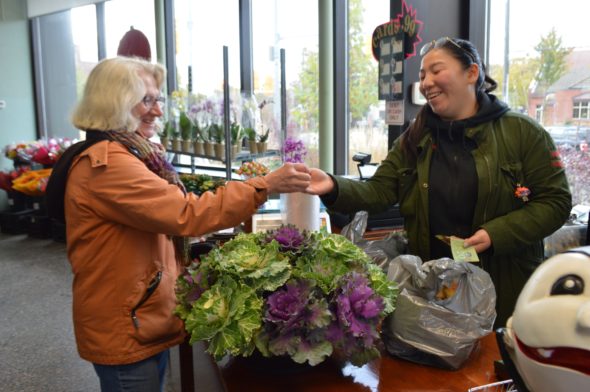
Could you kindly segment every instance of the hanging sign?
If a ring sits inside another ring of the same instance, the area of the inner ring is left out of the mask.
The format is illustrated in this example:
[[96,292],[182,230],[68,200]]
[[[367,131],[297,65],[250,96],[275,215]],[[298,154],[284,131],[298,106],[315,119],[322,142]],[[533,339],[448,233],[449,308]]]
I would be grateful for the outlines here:
[[379,63],[379,99],[389,101],[404,100],[404,85],[403,81],[404,67],[404,59],[415,56],[416,52],[416,47],[422,40],[419,35],[422,28],[423,22],[416,19],[416,12],[402,0],[402,13],[387,23],[380,25],[374,30],[372,38],[372,49],[373,55]]
[[398,100],[396,101],[386,101],[386,116],[385,120],[386,124],[391,125],[404,125],[404,100]]

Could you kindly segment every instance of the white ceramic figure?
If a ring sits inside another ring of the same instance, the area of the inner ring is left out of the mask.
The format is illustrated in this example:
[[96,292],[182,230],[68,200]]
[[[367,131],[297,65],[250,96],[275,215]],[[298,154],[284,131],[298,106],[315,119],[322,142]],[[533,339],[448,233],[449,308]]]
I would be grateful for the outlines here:
[[[513,315],[508,321],[504,335],[504,340],[511,358],[524,382],[531,392],[590,391],[590,255],[572,252],[557,255],[549,259],[538,267],[526,284],[518,299]],[[584,248],[590,251],[590,247]]]

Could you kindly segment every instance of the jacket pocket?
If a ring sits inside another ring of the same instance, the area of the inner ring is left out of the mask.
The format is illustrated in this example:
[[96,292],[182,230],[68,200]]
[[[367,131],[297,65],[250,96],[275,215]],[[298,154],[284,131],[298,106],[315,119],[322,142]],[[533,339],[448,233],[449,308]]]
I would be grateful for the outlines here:
[[147,286],[145,291],[144,291],[143,295],[137,304],[131,309],[130,313],[131,319],[136,329],[140,328],[139,327],[139,320],[137,316],[137,313],[139,309],[152,295],[158,287],[161,281],[162,275],[162,271],[157,271],[156,275],[151,280]]
[[398,180],[398,197],[400,208],[400,213],[404,216],[409,216],[415,214],[417,196],[416,192],[417,170],[416,168],[402,168],[397,170]]
[[130,303],[131,305],[128,309],[129,330],[130,335],[142,344],[160,342],[180,333],[182,329],[182,322],[173,314],[175,305],[174,286],[174,279],[166,272],[160,270],[152,274],[149,279],[138,284],[142,288],[136,292],[142,293],[139,295],[136,294]]

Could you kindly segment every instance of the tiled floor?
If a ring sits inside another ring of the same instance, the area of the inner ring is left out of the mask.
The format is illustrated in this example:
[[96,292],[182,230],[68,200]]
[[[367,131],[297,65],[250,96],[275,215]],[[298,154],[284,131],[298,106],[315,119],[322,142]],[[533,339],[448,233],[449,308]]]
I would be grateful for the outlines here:
[[76,350],[71,319],[71,285],[72,275],[65,254],[65,245],[51,240],[41,240],[31,239],[25,235],[12,235],[0,234],[0,390],[7,392],[36,391],[82,391],[86,392],[99,391],[98,381],[91,364],[80,359]]
[[[33,239],[25,235],[14,235],[0,234],[0,392],[91,392],[100,390],[98,381],[91,364],[79,358],[76,349],[71,318],[71,287],[72,275],[66,255],[65,245],[51,240]],[[220,390],[209,360],[198,347],[194,354],[196,386],[195,390],[199,392],[211,392]],[[172,377],[168,377],[166,391],[179,391],[177,351],[172,350]]]

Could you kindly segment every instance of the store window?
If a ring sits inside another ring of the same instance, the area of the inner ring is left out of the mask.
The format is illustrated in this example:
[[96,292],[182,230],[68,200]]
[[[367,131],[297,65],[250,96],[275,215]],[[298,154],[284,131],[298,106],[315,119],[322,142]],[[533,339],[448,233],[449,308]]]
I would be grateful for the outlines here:
[[372,162],[380,163],[386,156],[388,144],[388,128],[384,121],[384,102],[378,100],[377,82],[378,78],[378,63],[373,58],[371,48],[371,37],[375,27],[389,21],[390,9],[390,0],[349,0],[349,78],[349,136],[348,167],[351,175],[358,175],[356,162],[352,162],[352,157],[359,152],[367,153],[372,155]]
[[85,83],[89,74],[92,69],[98,62],[98,55],[96,9],[96,5],[89,5],[71,9],[71,25],[75,54],[77,97],[81,97]]
[[[214,2],[187,0],[174,0],[176,59],[177,92],[170,92],[167,120],[174,121],[180,112],[186,112],[199,126],[198,131],[193,130],[191,135],[178,135],[183,139],[193,139],[203,141],[220,141],[224,136],[222,122],[223,117],[224,45],[228,52],[228,81],[230,93],[230,113],[232,122],[236,120],[236,109],[241,106],[240,87],[239,4],[239,0],[219,0]],[[220,169],[226,167],[221,160],[196,158],[191,161],[187,155],[179,157],[184,165],[190,163],[209,167],[216,166]]]
[[[558,5],[553,0],[491,0],[490,27],[490,45],[489,68],[491,75],[500,84],[496,94],[513,109],[529,115],[543,125],[553,138],[564,163],[573,198],[574,208],[590,208],[590,156],[588,152],[588,137],[590,130],[589,106],[590,88],[590,40],[579,28],[587,24],[587,16],[590,12],[590,3],[573,0],[561,0]],[[531,9],[536,11],[531,18]],[[506,38],[506,23],[509,27]],[[508,19],[505,9],[509,8]],[[508,63],[508,69],[503,65]]]
[[254,77],[254,92],[258,104],[266,103],[260,112],[262,125],[260,131],[271,129],[269,142],[271,148],[279,148],[281,142],[280,127],[280,79],[281,75],[280,50],[285,49],[285,73],[287,97],[287,135],[303,141],[309,152],[305,162],[314,167],[319,166],[318,142],[319,94],[318,41],[318,0],[281,1],[273,0],[254,0],[252,4],[253,63]]
[[139,30],[147,36],[150,46],[152,59],[154,62],[157,56],[155,25],[155,10],[153,1],[137,0],[111,0],[105,2],[106,54],[107,58],[116,56],[120,41],[127,32],[132,28]]
[[[218,0],[214,2],[186,0],[175,0],[176,56],[178,87],[182,89],[191,88],[194,93],[209,96],[222,94],[223,88],[223,47],[228,46],[229,74],[229,82],[230,88],[239,90],[240,86],[239,27],[239,0]],[[191,82],[189,87],[189,78]]]

